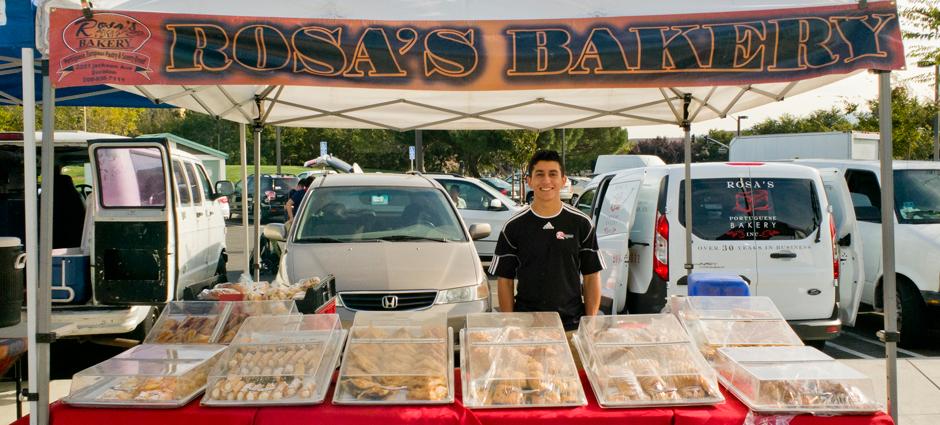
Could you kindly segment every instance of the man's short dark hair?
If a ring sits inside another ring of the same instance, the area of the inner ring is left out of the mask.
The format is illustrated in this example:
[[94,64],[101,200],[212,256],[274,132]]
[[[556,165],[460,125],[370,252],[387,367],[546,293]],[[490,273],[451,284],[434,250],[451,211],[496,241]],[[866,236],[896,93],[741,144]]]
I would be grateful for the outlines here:
[[549,161],[558,162],[562,175],[565,175],[565,169],[560,156],[558,152],[553,150],[540,150],[535,152],[528,162],[527,175],[531,176],[535,164],[541,161]]
[[307,188],[314,182],[315,178],[313,175],[309,175],[300,181],[300,186]]

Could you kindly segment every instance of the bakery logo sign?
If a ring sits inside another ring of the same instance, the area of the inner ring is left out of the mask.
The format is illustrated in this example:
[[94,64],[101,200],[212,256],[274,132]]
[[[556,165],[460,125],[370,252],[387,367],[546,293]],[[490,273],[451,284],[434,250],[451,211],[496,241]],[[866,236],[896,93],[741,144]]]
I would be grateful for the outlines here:
[[735,205],[732,210],[736,214],[729,217],[729,229],[726,235],[732,239],[744,239],[755,238],[763,240],[769,239],[782,233],[777,228],[777,216],[768,214],[772,209],[770,190],[775,188],[775,182],[771,180],[740,180],[726,181],[727,189],[736,191],[735,196]]
[[121,75],[130,72],[137,73],[150,80],[150,57],[140,52],[141,48],[151,39],[152,33],[144,24],[132,17],[116,13],[96,13],[93,19],[79,18],[69,23],[62,32],[64,45],[72,52],[61,59],[58,74],[60,80],[72,73],[77,73],[82,82],[90,84],[101,83],[121,83]]

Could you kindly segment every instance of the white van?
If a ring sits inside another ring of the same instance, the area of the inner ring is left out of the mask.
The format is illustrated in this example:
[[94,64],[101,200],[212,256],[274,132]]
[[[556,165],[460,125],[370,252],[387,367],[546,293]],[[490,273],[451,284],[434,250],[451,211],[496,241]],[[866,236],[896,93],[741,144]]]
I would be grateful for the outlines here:
[[[895,261],[898,301],[898,325],[901,330],[902,345],[909,346],[922,342],[932,321],[928,307],[940,306],[940,262],[935,260],[940,250],[940,163],[924,161],[894,161],[895,221]],[[862,241],[864,280],[861,301],[878,309],[883,308],[881,283],[883,275],[881,229],[880,165],[877,161],[830,160],[797,160],[798,164],[824,169],[837,169],[842,174],[851,196],[852,211],[857,219]]]
[[[740,163],[704,163],[692,165],[693,210],[693,271],[739,274],[749,283],[751,294],[769,296],[804,340],[825,340],[837,336],[841,329],[838,288],[840,265],[834,222],[829,210],[829,203],[819,172],[812,168],[788,164]],[[685,265],[684,168],[677,165],[628,170],[605,177],[598,185],[592,211],[595,219],[599,245],[608,267],[602,274],[602,293],[611,312],[649,313],[661,311],[668,295],[687,294]]]
[[[226,258],[224,221],[219,200],[225,195],[214,188],[201,161],[166,139],[129,139],[109,135],[78,132],[55,132],[55,162],[68,166],[90,163],[85,183],[78,185],[88,197],[84,201],[84,220],[78,210],[69,210],[71,203],[55,203],[56,212],[64,217],[79,215],[68,226],[78,226],[81,235],[53,252],[53,276],[57,276],[52,283],[52,326],[59,338],[133,333],[132,339],[144,336],[154,317],[154,308],[171,300],[193,297],[202,288],[224,278]],[[0,173],[0,227],[0,234],[18,236],[25,232],[24,205],[24,186],[21,172]],[[0,157],[14,170],[22,170],[22,134],[8,134],[0,145]],[[224,192],[232,189],[232,182],[217,182]],[[68,177],[57,182],[73,182]],[[56,243],[56,228],[52,240]]]

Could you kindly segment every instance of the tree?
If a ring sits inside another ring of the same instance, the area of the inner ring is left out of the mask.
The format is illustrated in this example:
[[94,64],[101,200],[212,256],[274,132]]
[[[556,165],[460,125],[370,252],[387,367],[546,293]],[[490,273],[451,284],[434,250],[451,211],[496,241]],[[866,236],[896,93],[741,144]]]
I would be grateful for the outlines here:
[[[901,15],[906,21],[907,30],[903,32],[903,38],[911,40],[915,40],[919,42],[909,46],[911,56],[921,62],[932,64],[940,64],[940,8],[936,0],[909,0],[910,6],[901,11]],[[922,82],[929,82],[932,76],[929,72],[916,76],[915,80]]]
[[745,134],[774,134],[843,131],[851,131],[854,126],[847,118],[845,112],[835,107],[828,109],[821,109],[811,112],[808,116],[800,117],[789,114],[785,114],[778,118],[768,118],[756,124],[749,129],[741,132]]
[[[893,153],[896,158],[913,159],[929,159],[932,155],[932,121],[937,111],[936,106],[929,102],[922,101],[912,94],[909,89],[904,86],[895,86],[892,90],[891,97],[892,101]],[[857,112],[858,122],[856,129],[862,131],[879,132],[879,102],[871,99],[868,103],[869,111]],[[856,105],[849,105],[848,109],[853,112],[861,109]]]

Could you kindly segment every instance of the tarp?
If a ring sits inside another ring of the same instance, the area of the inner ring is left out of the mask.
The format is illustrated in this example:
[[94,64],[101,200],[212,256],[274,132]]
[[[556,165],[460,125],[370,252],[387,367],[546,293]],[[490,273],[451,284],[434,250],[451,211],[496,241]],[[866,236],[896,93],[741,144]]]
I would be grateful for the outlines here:
[[[35,47],[36,23],[36,7],[31,0],[0,0],[0,105],[22,105],[22,87],[20,57],[22,48]],[[156,105],[147,98],[102,85],[86,87],[62,88],[56,92],[56,103],[61,106],[103,106],[126,107],[167,107],[171,105]],[[41,90],[40,71],[38,64],[35,68],[35,94],[38,101],[42,99]]]
[[[183,0],[107,0],[97,3],[94,21],[82,19],[80,10],[50,7],[49,49],[53,62],[53,83],[60,87],[105,83],[152,99],[246,124],[258,121],[281,126],[412,129],[468,129],[590,127],[682,123],[682,94],[692,94],[690,122],[716,118],[810,90],[863,69],[902,69],[904,56],[895,4],[874,1],[861,8],[853,1],[753,1],[745,3],[666,0],[639,5],[632,2],[523,1],[519,2],[454,0],[337,2],[324,0],[298,3],[289,0],[206,2]],[[70,1],[54,0],[51,5],[69,6]]]

